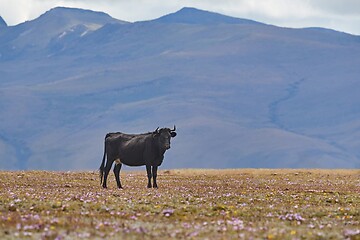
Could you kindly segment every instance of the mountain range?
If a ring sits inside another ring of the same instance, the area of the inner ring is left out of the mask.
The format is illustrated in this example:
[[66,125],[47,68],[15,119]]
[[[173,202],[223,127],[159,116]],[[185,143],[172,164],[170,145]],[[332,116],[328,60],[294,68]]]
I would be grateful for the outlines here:
[[103,152],[105,133],[110,132],[142,133],[154,130],[158,127],[177,127],[177,137],[172,140],[172,147],[166,154],[162,168],[360,168],[360,36],[317,27],[298,29],[284,28],[245,19],[236,18],[193,8],[185,8],[157,19],[132,23],[115,19],[107,14],[88,10],[59,7],[50,10],[36,19],[9,27],[0,17],[0,169],[95,170],[100,164]]

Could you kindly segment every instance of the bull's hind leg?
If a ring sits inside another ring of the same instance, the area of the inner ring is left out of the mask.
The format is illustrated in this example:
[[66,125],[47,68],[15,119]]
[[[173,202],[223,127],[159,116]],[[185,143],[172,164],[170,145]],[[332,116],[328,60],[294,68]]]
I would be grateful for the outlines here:
[[115,175],[116,180],[118,188],[122,188],[121,182],[120,179],[120,172],[122,165],[119,159],[118,159],[116,160],[115,161],[115,165],[113,171]]
[[151,167],[150,165],[146,165],[147,175],[148,179],[148,183],[147,187],[150,188],[152,187],[151,180],[152,176]]
[[103,188],[107,188],[107,179],[109,172],[110,172],[113,161],[114,160],[112,160],[108,158],[107,159],[106,165],[104,171],[103,187]]

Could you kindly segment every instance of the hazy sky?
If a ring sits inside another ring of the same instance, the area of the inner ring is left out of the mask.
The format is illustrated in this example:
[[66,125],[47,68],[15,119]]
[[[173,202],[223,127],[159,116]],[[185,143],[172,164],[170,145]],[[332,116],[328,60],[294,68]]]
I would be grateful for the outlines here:
[[14,25],[28,20],[32,20],[53,7],[60,6],[74,7],[106,12],[115,18],[132,22],[136,21],[153,19],[178,10],[183,7],[194,7],[206,10],[217,12],[236,17],[245,18],[285,27],[324,27],[359,35],[360,35],[360,0],[220,0],[116,0],[0,0],[0,16],[10,25]]

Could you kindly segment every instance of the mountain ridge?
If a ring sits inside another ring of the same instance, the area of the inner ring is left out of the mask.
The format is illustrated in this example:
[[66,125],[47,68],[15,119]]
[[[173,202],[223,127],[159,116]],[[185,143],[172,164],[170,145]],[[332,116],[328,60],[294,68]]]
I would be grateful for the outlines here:
[[184,7],[178,11],[161,17],[152,21],[164,23],[173,23],[196,24],[264,24],[262,23],[251,20],[231,17],[217,13],[199,9],[191,7]]
[[[127,22],[115,19],[104,13],[73,8],[57,7],[48,11],[41,15],[36,19],[19,24],[8,29],[3,35],[7,36],[0,44],[4,46],[9,59],[19,57],[24,54],[28,54],[32,53],[36,56],[46,49],[47,45],[52,50],[56,49],[58,50],[63,48],[62,44],[57,41],[60,38],[69,41],[76,39],[96,30],[109,23],[126,24]],[[2,34],[0,32],[0,39],[2,38]],[[3,53],[3,60],[5,57]]]

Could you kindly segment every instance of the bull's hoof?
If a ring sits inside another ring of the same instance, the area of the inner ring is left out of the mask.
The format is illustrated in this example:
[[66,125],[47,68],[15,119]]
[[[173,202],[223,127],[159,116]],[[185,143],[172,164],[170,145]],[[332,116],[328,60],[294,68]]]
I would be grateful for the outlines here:
[[153,185],[149,184],[148,183],[147,188],[152,188],[152,186]]
[[156,185],[154,185],[153,188],[158,189],[158,186]]

